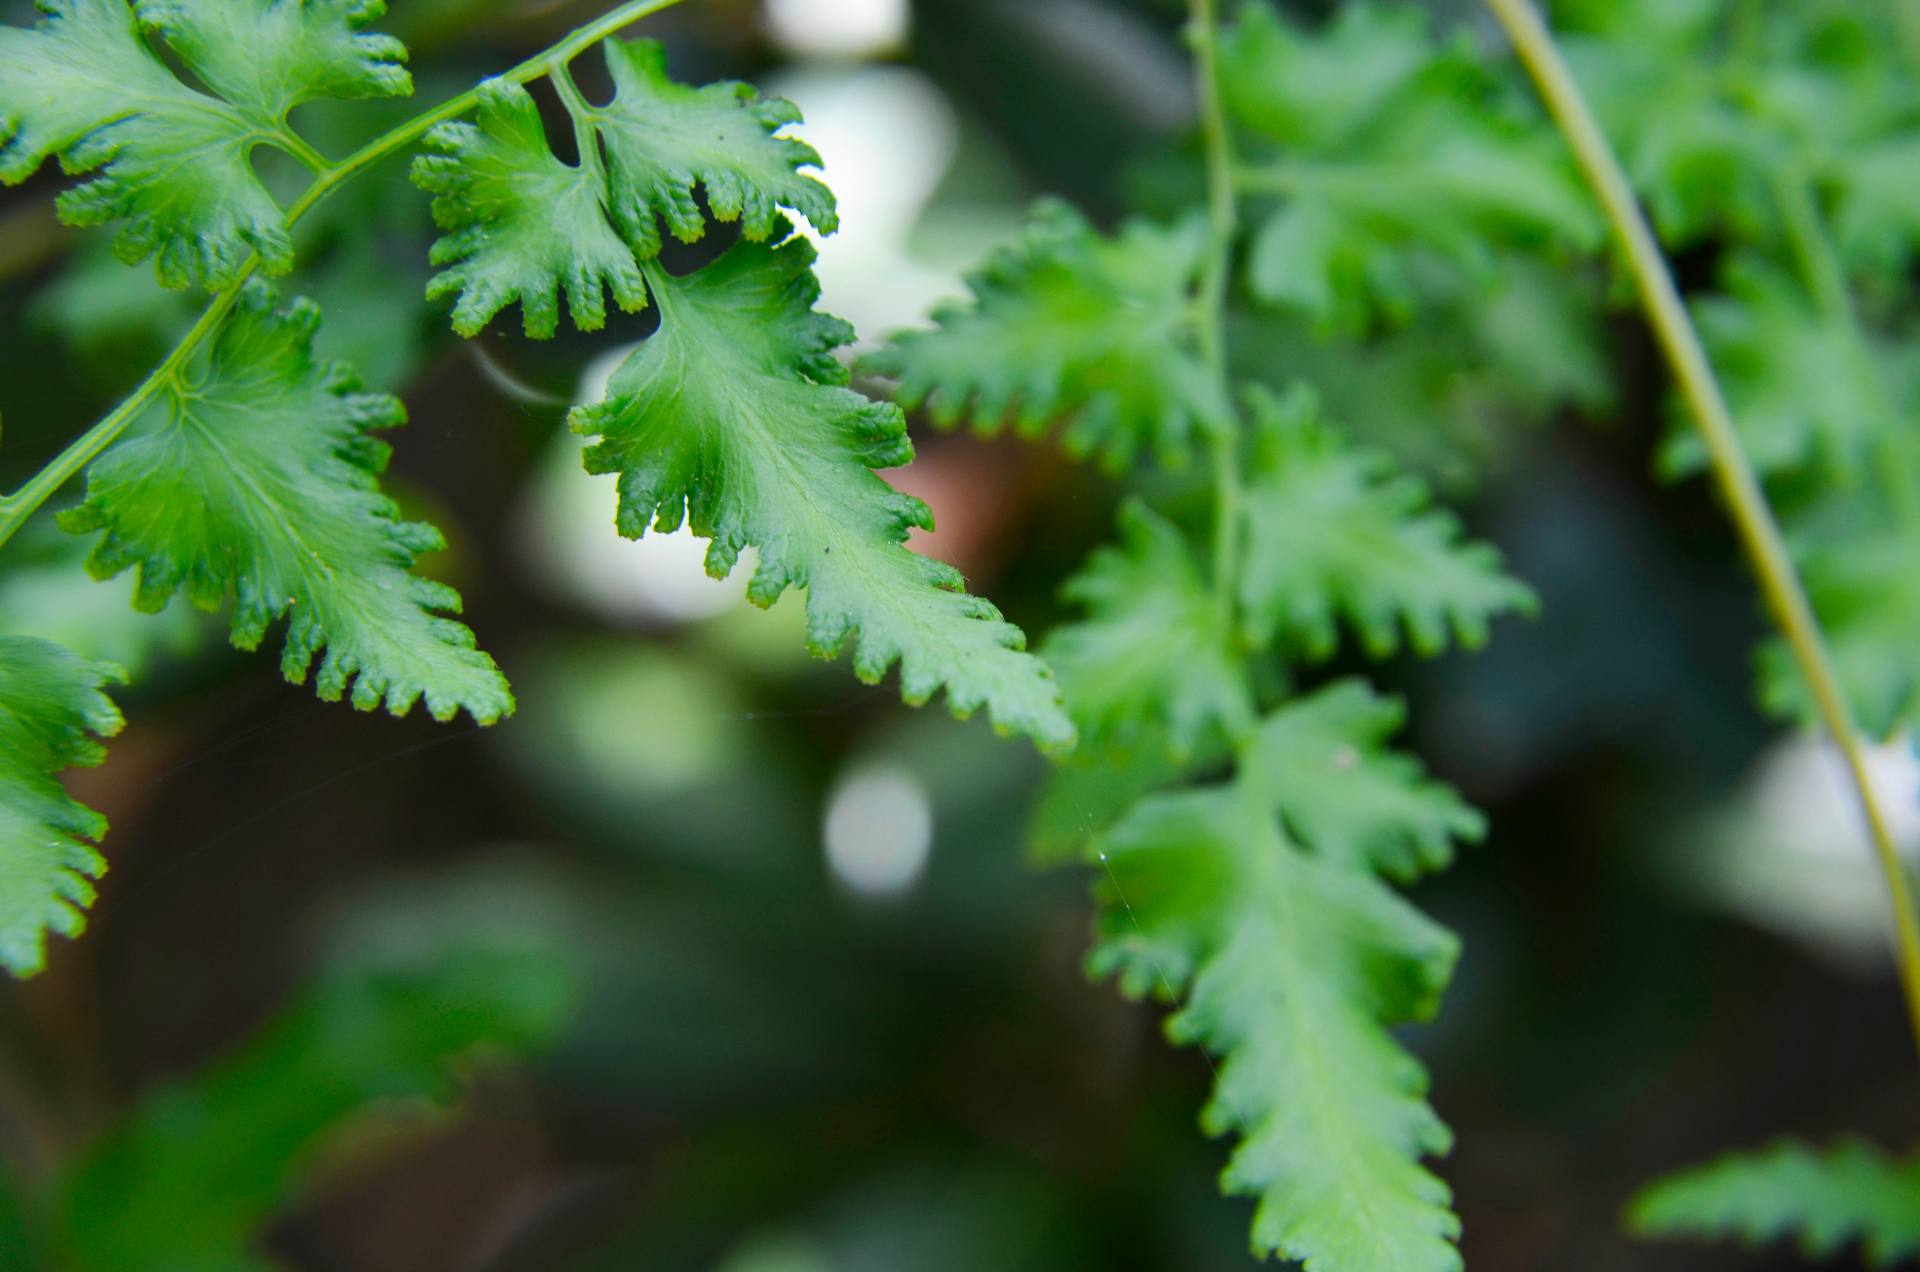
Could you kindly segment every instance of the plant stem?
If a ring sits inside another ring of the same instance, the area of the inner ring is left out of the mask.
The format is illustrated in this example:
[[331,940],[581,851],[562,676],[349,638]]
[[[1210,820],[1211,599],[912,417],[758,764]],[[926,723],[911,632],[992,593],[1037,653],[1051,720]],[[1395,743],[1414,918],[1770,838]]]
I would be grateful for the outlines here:
[[[1201,353],[1223,402],[1232,410],[1232,387],[1226,347],[1226,306],[1233,247],[1238,227],[1238,208],[1234,182],[1235,156],[1220,89],[1217,62],[1217,0],[1189,0],[1189,36],[1195,63],[1197,101],[1205,147],[1210,237],[1200,285],[1199,343]],[[1224,626],[1232,629],[1242,497],[1237,420],[1230,415],[1227,427],[1216,429],[1210,443],[1215,493],[1213,588]]]
[[315,174],[323,172],[330,166],[329,161],[301,136],[290,128],[284,126],[272,137],[272,144],[285,150]]
[[1908,877],[1872,789],[1857,728],[1823,636],[1768,503],[1743,450],[1726,401],[1676,287],[1665,258],[1617,158],[1531,0],[1485,0],[1508,35],[1595,192],[1626,255],[1644,309],[1707,448],[1716,479],[1773,616],[1784,633],[1826,725],[1845,760],[1894,909],[1897,961],[1910,1024],[1920,1046],[1920,921],[1915,912]]
[[[17,490],[0,498],[0,545],[4,545],[47,499],[116,439],[158,392],[165,388],[214,333],[261,262],[256,253],[243,263],[232,280],[214,295],[203,312],[166,357],[126,398]],[[461,94],[385,132],[339,162],[328,164],[313,151],[301,158],[322,164],[309,186],[286,210],[289,230],[331,192],[373,164],[420,139],[432,126],[464,115],[478,103],[477,88]],[[568,62],[589,47],[638,20],[671,6],[680,0],[628,0],[547,49],[522,62],[498,78],[525,84]]]
[[564,59],[555,59],[550,66],[549,77],[571,120],[580,168],[596,181],[604,181],[606,176],[598,133],[594,126],[595,112],[575,83]]

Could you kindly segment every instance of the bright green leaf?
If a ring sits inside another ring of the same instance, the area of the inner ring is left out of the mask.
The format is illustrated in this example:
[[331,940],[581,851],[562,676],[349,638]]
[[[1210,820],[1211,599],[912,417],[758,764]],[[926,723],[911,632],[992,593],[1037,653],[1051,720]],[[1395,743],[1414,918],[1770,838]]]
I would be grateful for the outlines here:
[[1120,545],[1099,549],[1063,589],[1063,598],[1086,608],[1086,617],[1051,632],[1041,653],[1055,671],[1081,737],[1092,750],[1130,750],[1157,745],[1179,760],[1190,756],[1209,739],[1238,737],[1251,726],[1253,706],[1232,629],[1178,530],[1139,501],[1129,501],[1119,513]]
[[645,307],[647,296],[639,265],[608,219],[601,184],[589,169],[566,164],[552,154],[533,97],[521,86],[496,78],[478,88],[477,123],[440,123],[424,140],[437,153],[416,158],[411,172],[415,184],[432,193],[434,219],[447,234],[432,249],[433,264],[448,267],[429,283],[428,298],[458,294],[452,325],[461,335],[475,336],[504,305],[521,302],[525,333],[538,339],[553,336],[558,322],[557,288],[564,286],[575,325],[582,331],[597,330],[605,324],[604,287],[628,313]]
[[1531,591],[1501,572],[1499,554],[1488,545],[1465,541],[1454,517],[1432,507],[1429,491],[1416,477],[1395,474],[1384,455],[1351,449],[1320,415],[1317,399],[1302,385],[1282,397],[1255,390],[1250,397],[1257,433],[1246,492],[1248,539],[1239,586],[1251,639],[1263,645],[1274,640],[1319,659],[1331,655],[1338,642],[1337,619],[1351,623],[1369,654],[1382,657],[1398,648],[1403,626],[1416,653],[1433,654],[1445,648],[1450,634],[1467,648],[1483,643],[1491,617],[1511,610],[1530,611],[1535,604]]
[[945,427],[969,418],[980,434],[995,435],[1010,423],[1021,436],[1033,437],[1064,420],[1066,448],[1077,457],[1098,452],[1108,467],[1118,471],[1147,445],[1169,464],[1185,459],[1195,432],[1223,429],[1231,411],[1198,355],[1192,314],[1207,232],[1198,220],[1168,229],[1133,221],[1112,238],[1097,234],[1077,212],[1058,202],[1045,202],[1016,242],[998,251],[968,280],[973,300],[935,309],[933,330],[901,332],[889,347],[864,358],[861,369],[897,379],[896,400],[911,408],[925,403],[935,424]]
[[642,259],[656,255],[661,247],[660,218],[675,237],[688,242],[702,238],[707,220],[693,191],[699,186],[709,213],[720,222],[739,222],[744,237],[758,242],[785,232],[782,208],[798,212],[821,234],[834,232],[839,221],[831,191],[799,168],[820,166],[820,156],[804,142],[782,135],[783,129],[800,121],[800,112],[786,99],[759,98],[749,84],[727,81],[696,88],[678,84],[667,75],[664,48],[658,41],[608,39],[604,46],[616,93],[612,104],[591,114],[606,149],[612,213]]
[[1149,798],[1098,843],[1126,902],[1108,886],[1091,967],[1097,975],[1115,975],[1128,995],[1185,993],[1185,1004],[1168,1021],[1169,1036],[1219,1055],[1215,1091],[1202,1119],[1209,1132],[1241,1135],[1222,1180],[1226,1191],[1257,1197],[1252,1248],[1338,1272],[1454,1272],[1461,1267],[1447,1187],[1421,1164],[1422,1157],[1447,1151],[1451,1135],[1425,1100],[1426,1074],[1390,1033],[1392,1026],[1432,1015],[1457,955],[1457,941],[1371,876],[1306,852],[1283,832],[1256,780],[1228,786]]
[[[284,213],[253,172],[249,152],[260,143],[286,148],[286,111],[305,100],[405,94],[411,87],[398,42],[360,31],[385,11],[379,0],[149,0],[133,9],[122,0],[44,0],[45,19],[33,29],[0,26],[0,180],[18,184],[55,155],[67,172],[98,174],[59,198],[62,219],[81,226],[124,220],[115,252],[131,264],[158,253],[158,275],[168,287],[223,287],[255,250],[270,275],[290,269],[294,255]],[[213,96],[182,83],[145,43],[145,32],[157,33]]]
[[106,831],[106,819],[69,796],[59,782],[62,769],[99,765],[106,753],[96,738],[117,734],[123,719],[101,686],[125,678],[115,667],[82,659],[46,640],[0,636],[0,963],[16,976],[31,976],[44,966],[46,932],[75,936],[84,928],[84,912],[96,895],[90,882],[107,868],[94,845]]
[[61,522],[75,532],[105,530],[88,564],[98,578],[137,568],[136,606],[159,611],[182,585],[193,603],[210,610],[233,598],[232,639],[242,649],[256,649],[275,619],[291,615],[281,665],[289,681],[302,682],[316,654],[325,649],[315,688],[328,701],[351,691],[355,707],[404,714],[422,696],[435,719],[449,719],[462,708],[486,724],[513,710],[505,681],[466,627],[438,612],[458,612],[458,594],[409,571],[416,555],[444,546],[432,526],[395,520],[395,506],[377,486],[389,452],[370,432],[404,422],[402,406],[389,396],[365,393],[349,369],[317,360],[310,350],[319,312],[305,301],[277,311],[270,288],[248,287],[200,365],[167,389],[88,471],[87,499]]
[[205,86],[255,119],[282,123],[293,106],[319,99],[347,100],[408,95],[412,90],[404,46],[392,37],[362,30],[385,14],[385,0],[136,0],[135,8],[142,27],[159,34]]
[[629,538],[686,524],[709,540],[708,572],[723,578],[748,546],[760,552],[748,596],[769,606],[791,585],[808,590],[808,648],[830,658],[851,642],[855,673],[871,684],[899,660],[903,697],[920,704],[944,686],[951,709],[962,716],[984,706],[998,728],[1030,735],[1045,745],[1065,745],[1074,734],[1050,675],[988,601],[967,594],[957,570],[904,547],[910,529],[932,524],[925,504],[895,491],[872,470],[906,464],[913,453],[899,408],[875,403],[846,388],[848,373],[833,352],[852,338],[847,324],[817,311],[812,247],[800,238],[773,246],[743,240],[703,270],[675,279],[652,275],[662,327],[612,375],[605,401],[572,412],[574,430],[601,439],[586,455],[590,471],[619,474],[618,528]]
[[1405,883],[1450,864],[1454,841],[1476,841],[1485,833],[1485,821],[1448,786],[1427,778],[1417,760],[1384,745],[1404,724],[1404,709],[1398,701],[1378,696],[1362,680],[1348,679],[1275,710],[1261,724],[1243,762],[1248,781],[1272,803],[1295,838],[1318,856],[1356,870],[1377,872]]

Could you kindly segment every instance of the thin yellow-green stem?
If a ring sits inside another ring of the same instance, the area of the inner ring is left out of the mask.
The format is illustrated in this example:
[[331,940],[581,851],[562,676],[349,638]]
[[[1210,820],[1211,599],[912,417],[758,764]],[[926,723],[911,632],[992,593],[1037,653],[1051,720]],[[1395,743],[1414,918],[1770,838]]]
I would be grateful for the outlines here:
[[[1238,227],[1238,208],[1234,183],[1235,157],[1220,88],[1217,61],[1217,14],[1215,0],[1190,0],[1189,38],[1195,63],[1197,100],[1206,159],[1209,224],[1209,240],[1200,286],[1198,321],[1200,351],[1222,401],[1231,404],[1231,384],[1226,345],[1226,308],[1233,247]],[[1242,497],[1238,429],[1226,420],[1210,439],[1216,510],[1212,583],[1224,625],[1232,626]]]
[[1726,401],[1673,280],[1670,269],[1619,162],[1532,0],[1485,0],[1508,35],[1601,203],[1623,250],[1647,317],[1706,446],[1715,476],[1769,608],[1789,644],[1823,720],[1843,754],[1889,892],[1895,919],[1897,965],[1916,1045],[1920,1045],[1920,916],[1916,916],[1909,880],[1873,791],[1859,733],[1819,625],[1764,493],[1743,450]]
[[[118,437],[156,395],[174,383],[179,373],[214,333],[262,262],[256,253],[249,256],[229,282],[213,295],[205,310],[158,366],[123,400],[17,490],[0,498],[0,545],[4,545],[49,497]],[[287,226],[295,225],[335,189],[375,163],[416,142],[436,125],[468,113],[478,102],[477,89],[460,94],[384,132],[348,156],[330,165],[308,146],[302,161],[321,164],[308,188],[287,208]],[[523,85],[565,64],[593,45],[638,20],[676,4],[680,0],[628,0],[548,48],[510,69],[499,78]]]
[[290,127],[283,127],[272,139],[273,144],[283,149],[298,160],[312,172],[316,174],[323,172],[330,166],[328,160],[308,142]]
[[605,179],[604,161],[594,123],[597,113],[578,88],[564,60],[556,59],[551,63],[549,77],[571,120],[580,166],[598,182]]

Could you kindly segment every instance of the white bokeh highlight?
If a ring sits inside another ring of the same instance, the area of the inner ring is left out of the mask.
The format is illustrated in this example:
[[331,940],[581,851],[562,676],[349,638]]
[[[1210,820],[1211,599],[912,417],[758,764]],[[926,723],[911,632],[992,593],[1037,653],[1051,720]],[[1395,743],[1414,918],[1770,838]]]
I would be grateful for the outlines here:
[[793,133],[814,146],[823,159],[822,177],[834,190],[840,216],[840,232],[824,238],[806,229],[820,251],[816,271],[822,286],[820,307],[855,324],[861,347],[877,345],[900,327],[922,323],[932,304],[961,290],[958,263],[930,265],[909,252],[912,233],[957,154],[960,130],[952,108],[939,88],[922,73],[902,67],[854,66],[792,70],[768,82],[766,92],[794,100],[806,119]]
[[[1866,968],[1884,968],[1892,920],[1886,891],[1844,760],[1825,737],[1806,735],[1780,741],[1763,755],[1729,812],[1705,831],[1711,843],[1694,865],[1694,885],[1731,911],[1841,963]],[[1920,764],[1909,736],[1866,748],[1866,765],[1879,808],[1898,849],[1912,866],[1920,856]]]
[[898,51],[908,43],[911,18],[909,0],[766,0],[765,14],[769,33],[781,50],[800,57],[850,59],[880,56]]
[[924,784],[908,769],[891,763],[856,766],[836,783],[828,799],[821,829],[826,861],[836,882],[855,894],[875,898],[894,897],[908,892],[923,876],[931,853],[934,824],[932,805]]

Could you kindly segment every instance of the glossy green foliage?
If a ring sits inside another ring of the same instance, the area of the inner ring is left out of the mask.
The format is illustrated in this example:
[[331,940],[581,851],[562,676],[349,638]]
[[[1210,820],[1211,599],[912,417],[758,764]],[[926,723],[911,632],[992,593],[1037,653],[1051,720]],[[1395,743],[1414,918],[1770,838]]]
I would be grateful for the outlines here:
[[[401,95],[412,91],[399,41],[361,30],[385,12],[380,0],[141,0],[46,0],[45,17],[35,29],[0,27],[0,180],[17,184],[53,157],[69,172],[97,174],[59,199],[61,217],[77,226],[123,221],[115,251],[129,263],[157,254],[159,277],[168,287],[221,287],[233,280],[249,255],[257,251],[268,274],[285,272],[294,260],[286,217],[251,166],[251,150],[263,144],[303,154],[286,120],[291,107],[317,99]],[[148,37],[163,40],[201,87],[181,82],[147,44]]]
[[556,288],[564,288],[576,327],[597,331],[605,323],[605,290],[628,313],[646,306],[646,289],[634,254],[609,222],[604,190],[591,167],[563,163],[551,151],[533,97],[520,85],[495,79],[480,85],[476,123],[451,122],[438,125],[425,141],[435,153],[414,160],[414,183],[433,193],[433,218],[448,234],[431,249],[434,264],[447,267],[429,285],[428,298],[458,294],[452,317],[454,329],[464,336],[475,336],[505,304],[521,302],[526,335],[539,339],[554,335],[558,320]]
[[[798,169],[820,165],[813,147],[781,131],[801,120],[797,108],[781,98],[761,99],[748,84],[728,82],[688,88],[667,76],[664,49],[657,41],[607,41],[604,47],[616,94],[611,104],[588,115],[606,151],[608,188],[613,215],[642,257],[652,257],[660,248],[659,222],[676,238],[690,243],[704,236],[707,214],[722,222],[739,222],[743,237],[756,242],[787,231],[780,209],[795,210],[821,233],[832,233],[839,226],[835,202],[827,186]],[[695,196],[696,185],[704,197],[705,212]]]
[[[1356,4],[1311,32],[1254,3],[1220,39],[1222,77],[1241,162],[1230,174],[1250,212],[1231,245],[1213,238],[1202,208],[1099,235],[1079,213],[1050,202],[970,279],[971,300],[935,310],[932,328],[905,332],[862,364],[935,423],[1038,437],[1060,427],[1071,454],[1096,454],[1118,475],[1145,449],[1176,463],[1203,442],[1212,452],[1212,529],[1184,503],[1177,519],[1132,496],[1121,504],[1118,543],[1097,550],[1061,593],[1080,612],[1044,642],[1083,745],[1056,773],[1031,822],[1037,856],[1092,864],[1102,901],[1091,970],[1170,1003],[1169,1036],[1220,1057],[1205,1128],[1238,1137],[1222,1186],[1255,1199],[1251,1247],[1322,1272],[1448,1272],[1461,1266],[1448,1190],[1426,1164],[1451,1138],[1425,1098],[1426,1073],[1390,1030],[1436,1011],[1457,944],[1390,887],[1440,868],[1486,829],[1480,816],[1388,742],[1403,724],[1402,708],[1354,680],[1299,694],[1294,679],[1352,635],[1368,657],[1480,645],[1497,615],[1531,610],[1533,594],[1436,504],[1426,483],[1320,414],[1316,393],[1289,377],[1351,359],[1355,376],[1419,430],[1463,344],[1489,365],[1490,396],[1524,385],[1531,410],[1570,394],[1604,397],[1597,360],[1553,356],[1537,374],[1513,373],[1554,336],[1584,329],[1585,296],[1518,260],[1522,250],[1548,261],[1595,247],[1600,229],[1554,140],[1463,43],[1438,41],[1412,9]],[[1387,348],[1339,343],[1365,331]],[[1235,273],[1223,297],[1206,283]]]
[[319,311],[303,301],[281,310],[265,284],[247,287],[202,364],[145,411],[124,437],[90,466],[86,501],[61,518],[74,533],[104,531],[87,564],[97,578],[137,569],[136,607],[157,612],[180,588],[202,609],[233,602],[232,641],[242,649],[257,648],[276,619],[289,617],[281,668],[289,681],[301,682],[323,650],[315,688],[328,701],[350,694],[355,707],[404,714],[423,697],[430,713],[444,721],[463,709],[483,724],[499,719],[514,706],[505,681],[466,627],[446,615],[461,604],[454,590],[410,572],[415,556],[444,546],[433,527],[404,521],[377,484],[390,452],[372,433],[404,422],[404,410],[392,397],[364,392],[350,369],[315,358],[311,346]]
[[477,121],[440,124],[426,139],[432,153],[415,160],[413,180],[434,195],[434,218],[449,234],[434,247],[434,264],[449,267],[432,281],[429,298],[458,294],[452,322],[461,335],[475,336],[503,306],[519,300],[528,336],[551,337],[557,326],[556,287],[564,288],[577,327],[596,331],[605,321],[604,288],[629,313],[647,304],[638,262],[659,255],[662,223],[675,238],[688,243],[703,238],[709,219],[736,224],[752,242],[789,232],[781,210],[796,211],[821,233],[833,233],[839,221],[830,189],[800,169],[817,167],[821,159],[809,145],[783,133],[801,117],[789,101],[761,98],[745,83],[682,86],[667,76],[664,48],[657,42],[608,40],[604,45],[617,96],[605,107],[591,107],[570,94],[567,102],[581,154],[574,164],[553,155],[532,97],[518,84],[496,80],[480,85]]
[[1123,506],[1119,520],[1120,544],[1097,550],[1084,569],[1065,584],[1062,597],[1086,609],[1084,620],[1055,629],[1042,652],[1059,677],[1089,753],[1162,751],[1181,759],[1247,732],[1254,711],[1235,635],[1180,530],[1140,501]]
[[892,489],[874,470],[909,463],[913,452],[899,407],[867,399],[847,387],[848,373],[834,353],[852,337],[848,324],[813,309],[818,293],[810,244],[792,237],[775,246],[743,240],[717,260],[685,278],[652,275],[662,326],[611,376],[605,400],[573,411],[572,428],[599,441],[586,455],[590,471],[619,474],[619,530],[630,538],[687,524],[710,543],[706,569],[717,578],[731,572],[745,548],[759,550],[748,597],[766,607],[790,586],[807,589],[808,648],[827,659],[851,646],[855,672],[875,683],[898,661],[903,697],[920,704],[944,687],[950,708],[962,717],[984,707],[997,729],[1029,735],[1045,746],[1067,746],[1074,736],[1051,676],[989,602],[967,594],[957,570],[905,547],[911,529],[932,527],[927,505]]
[[76,936],[84,926],[84,912],[94,899],[93,881],[107,868],[95,845],[107,829],[105,818],[68,795],[59,780],[63,769],[100,764],[106,754],[99,740],[119,732],[122,717],[102,687],[124,676],[114,667],[85,660],[45,640],[0,636],[0,964],[16,976],[31,975],[44,967],[46,933]]

